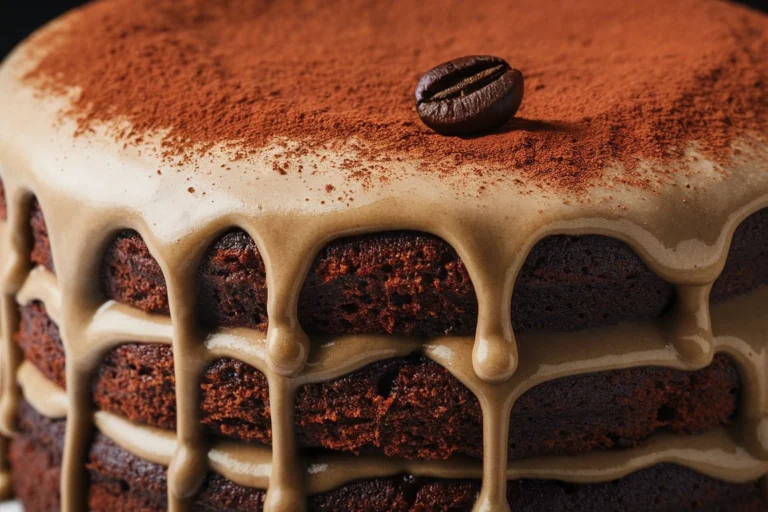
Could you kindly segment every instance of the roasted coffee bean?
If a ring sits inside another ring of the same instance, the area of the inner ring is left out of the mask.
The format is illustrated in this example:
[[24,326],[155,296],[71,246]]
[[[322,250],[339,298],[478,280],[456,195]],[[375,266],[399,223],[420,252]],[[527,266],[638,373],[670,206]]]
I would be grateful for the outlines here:
[[444,63],[426,72],[420,80],[416,89],[417,112],[424,124],[439,133],[447,135],[466,135],[487,132],[504,123],[516,113],[522,101],[524,85],[522,73],[500,58],[493,56],[467,56]]

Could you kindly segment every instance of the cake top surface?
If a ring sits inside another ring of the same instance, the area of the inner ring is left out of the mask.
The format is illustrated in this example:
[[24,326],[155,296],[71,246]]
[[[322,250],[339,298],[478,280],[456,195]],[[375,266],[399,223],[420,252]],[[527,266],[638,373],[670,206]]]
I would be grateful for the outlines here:
[[[34,38],[27,46],[44,49],[39,60],[23,78],[43,94],[75,94],[62,114],[76,120],[79,134],[98,126],[113,125],[111,133],[120,143],[142,143],[148,135],[161,135],[164,158],[194,160],[214,147],[227,147],[233,159],[245,158],[278,141],[290,141],[282,158],[341,148],[350,154],[334,172],[363,179],[385,175],[391,160],[413,159],[424,173],[481,175],[489,183],[502,174],[539,187],[575,193],[609,181],[646,188],[672,171],[664,162],[679,161],[690,144],[713,161],[727,164],[734,140],[743,135],[765,134],[768,114],[768,16],[728,3],[693,0],[644,2],[495,0],[480,4],[456,0],[308,2],[169,0],[114,0],[90,4]],[[423,126],[415,111],[414,90],[421,75],[435,65],[462,55],[496,54],[524,73],[526,93],[518,115],[496,132],[478,137],[445,137]],[[276,158],[272,169],[279,174],[294,172]],[[606,174],[609,166],[618,166],[622,172]]]

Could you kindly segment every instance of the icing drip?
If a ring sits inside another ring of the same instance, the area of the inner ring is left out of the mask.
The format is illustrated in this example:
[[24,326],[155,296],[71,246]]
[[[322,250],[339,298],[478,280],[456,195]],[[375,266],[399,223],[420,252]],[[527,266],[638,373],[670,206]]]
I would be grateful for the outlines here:
[[289,379],[282,375],[272,375],[268,379],[272,419],[272,462],[268,489],[265,501],[265,510],[303,510],[305,506],[305,494],[304,483],[302,477],[303,471],[294,434],[294,404],[295,392]]
[[279,261],[272,272],[267,272],[267,288],[276,290],[276,293],[269,293],[267,306],[269,319],[267,337],[267,355],[270,368],[278,374],[287,376],[294,375],[302,369],[307,359],[309,351],[309,339],[300,326],[297,317],[298,296],[306,273],[310,265],[305,255],[313,251],[307,244],[313,242],[313,237],[309,236],[305,229],[291,225],[290,220],[285,226],[286,230],[282,232],[263,224],[264,231],[258,230],[261,237],[261,245],[265,250],[262,254],[266,265],[270,265],[269,261]]
[[677,300],[676,307],[678,311],[673,316],[673,325],[671,335],[672,343],[682,361],[693,367],[701,367],[710,363],[714,354],[713,349],[712,331],[709,308],[709,297],[712,283],[701,286],[681,285],[677,286]]
[[199,392],[199,377],[205,370],[204,362],[201,352],[203,346],[195,327],[194,308],[190,309],[188,302],[190,297],[194,297],[194,280],[197,261],[193,258],[189,262],[181,260],[171,261],[168,265],[187,278],[169,284],[168,291],[173,333],[172,344],[174,355],[177,414],[177,444],[168,472],[168,502],[170,512],[190,510],[193,497],[204,480],[207,469],[207,444],[200,427]]
[[[391,162],[393,180],[384,187],[358,188],[353,206],[323,204],[329,179],[341,190],[343,176],[277,174],[272,169],[270,157],[284,149],[278,142],[249,159],[230,162],[226,153],[211,152],[212,164],[205,172],[173,172],[146,147],[120,147],[99,131],[73,140],[64,121],[54,124],[56,106],[43,102],[16,79],[25,62],[20,52],[0,70],[4,114],[0,122],[0,165],[10,216],[1,230],[2,264],[0,308],[2,367],[1,432],[12,436],[19,394],[15,379],[38,381],[22,363],[11,337],[17,323],[16,301],[43,300],[59,325],[66,356],[66,398],[39,408],[60,414],[65,403],[67,423],[62,478],[62,510],[69,512],[85,509],[85,466],[89,438],[94,425],[128,450],[168,465],[168,508],[186,511],[209,469],[247,485],[267,486],[267,512],[301,511],[307,492],[320,492],[354,479],[408,472],[441,477],[482,477],[476,511],[507,511],[506,483],[509,478],[557,478],[578,482],[606,481],[662,461],[681,463],[719,478],[743,482],[768,472],[766,321],[761,309],[768,301],[766,289],[710,310],[708,292],[722,270],[735,227],[750,214],[768,206],[768,147],[744,138],[729,169],[721,169],[699,156],[659,190],[592,189],[583,202],[571,203],[568,195],[530,190],[502,176],[494,190],[456,192],[467,187],[459,175],[441,176],[419,172],[418,162]],[[745,394],[737,427],[686,439],[663,436],[644,449],[507,462],[509,412],[523,392],[544,381],[575,374],[644,365],[696,369],[707,365],[715,352],[727,352],[741,365]],[[330,241],[342,236],[390,230],[418,230],[441,237],[454,247],[466,266],[478,298],[478,323],[474,339],[445,337],[423,340],[384,336],[357,336],[309,339],[298,324],[297,305],[302,283],[318,252]],[[331,462],[301,460],[293,428],[295,393],[302,384],[336,378],[377,360],[406,355],[418,350],[451,372],[477,396],[483,412],[484,456],[480,463],[334,457]],[[678,306],[662,321],[567,333],[514,335],[510,315],[512,291],[517,273],[534,243],[551,234],[602,234],[628,243],[654,272],[678,287]],[[122,425],[119,419],[93,410],[88,385],[106,352],[128,340],[172,344],[175,361],[177,428],[175,434]],[[245,329],[202,330],[195,320],[195,280],[203,252],[222,232],[237,225],[252,235],[266,266],[269,324],[267,334]],[[222,356],[237,358],[265,373],[269,386],[273,442],[272,450],[247,449],[240,456],[234,443],[210,446],[199,425],[199,378],[211,362]],[[102,298],[98,276],[105,247],[122,228],[138,231],[161,267],[168,287],[170,318],[149,316]],[[28,212],[33,193],[45,213],[57,276],[29,268]],[[341,164],[352,147],[316,155],[296,155],[294,165]],[[137,445],[147,435],[169,440],[168,447],[149,453]],[[25,384],[28,400],[40,403],[40,394]],[[7,461],[2,460],[0,484],[8,480]],[[204,200],[190,189],[211,191]],[[160,181],[155,169],[166,169]]]

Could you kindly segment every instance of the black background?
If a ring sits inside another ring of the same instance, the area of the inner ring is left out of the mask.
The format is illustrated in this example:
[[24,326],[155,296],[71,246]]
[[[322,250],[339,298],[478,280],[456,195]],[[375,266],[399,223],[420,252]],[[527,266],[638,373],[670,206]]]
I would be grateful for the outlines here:
[[[0,58],[10,51],[15,45],[35,29],[51,19],[71,8],[87,2],[80,0],[0,0]],[[768,0],[743,0],[744,3],[768,12]]]
[[82,0],[52,0],[48,1],[28,0],[0,0],[0,59],[4,56],[20,41],[41,25],[73,7],[86,3]]

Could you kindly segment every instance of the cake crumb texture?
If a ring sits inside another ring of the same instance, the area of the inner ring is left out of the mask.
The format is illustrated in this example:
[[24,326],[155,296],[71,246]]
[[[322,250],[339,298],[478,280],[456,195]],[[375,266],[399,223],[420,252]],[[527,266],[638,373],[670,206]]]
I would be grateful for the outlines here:
[[[765,512],[768,508],[761,497],[759,482],[736,484],[711,479],[686,468],[670,464],[660,464],[637,472],[615,481],[596,484],[573,484],[549,480],[511,480],[507,486],[507,499],[513,511],[582,512],[588,510],[607,512],[672,512],[737,510],[741,512]],[[337,489],[308,497],[308,511],[335,512],[343,511],[358,512],[470,512],[479,491],[479,482],[471,480],[437,480],[404,476],[352,482]],[[96,433],[90,447],[87,465],[89,476],[88,505],[91,510],[162,512],[167,509],[167,485],[165,468],[138,458],[123,450],[103,435]],[[16,477],[14,483],[16,492],[30,511],[59,510],[58,484],[64,435],[64,421],[43,418],[27,404],[22,402],[19,413],[20,434],[11,443],[10,458]],[[240,486],[213,473],[209,473],[195,499],[194,510],[213,512],[262,511],[264,491]]]
[[[718,354],[710,366],[694,372],[660,368],[640,367],[566,377],[538,385],[520,397],[511,414],[509,456],[514,459],[536,456],[584,453],[596,449],[629,448],[642,445],[653,433],[667,431],[686,436],[729,424],[737,411],[741,389],[738,371],[729,358]],[[379,361],[338,379],[300,387],[296,401],[296,433],[300,446],[358,453],[371,452],[404,458],[443,459],[458,455],[482,456],[482,416],[478,399],[447,370],[422,356]],[[93,377],[91,389],[95,406],[133,421],[169,430],[176,429],[176,406],[173,352],[167,345],[127,343],[109,352]],[[267,381],[263,373],[240,361],[219,358],[204,373],[200,383],[202,424],[209,435],[271,444],[271,413]],[[64,389],[64,355],[57,327],[46,315],[43,304],[35,303],[22,308],[22,322],[15,338],[26,358],[38,367],[45,376]]]

